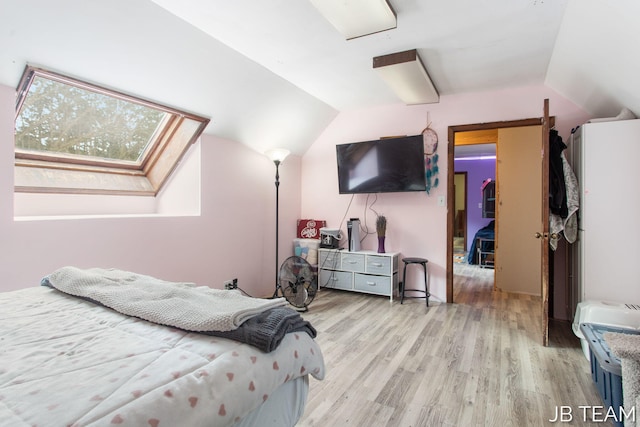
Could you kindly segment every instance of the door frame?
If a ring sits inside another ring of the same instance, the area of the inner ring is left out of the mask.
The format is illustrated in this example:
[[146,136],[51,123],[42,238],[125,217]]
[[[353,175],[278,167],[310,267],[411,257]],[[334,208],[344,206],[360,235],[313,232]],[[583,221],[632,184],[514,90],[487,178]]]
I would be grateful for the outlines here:
[[[455,167],[454,163],[455,145],[455,133],[460,132],[514,127],[533,126],[538,126],[544,124],[544,116],[539,118],[523,119],[519,120],[482,123],[448,126],[447,181],[447,194],[453,195],[454,189],[454,179]],[[453,291],[453,239],[455,207],[455,200],[451,197],[447,197],[447,249],[446,272],[446,300],[449,304],[454,302]],[[549,126],[552,128],[555,122],[555,117],[549,117]],[[548,253],[547,259],[543,259],[543,264],[548,265]]]
[[549,137],[550,129],[554,127],[555,123],[554,118],[549,116],[549,99],[545,99],[543,105],[542,129],[543,131],[541,161],[542,159],[542,178],[541,187],[543,196],[541,205],[542,215],[541,233],[543,237],[541,245],[541,270],[542,274],[541,293],[542,316],[541,321],[542,325],[542,342],[544,346],[548,346],[549,342],[549,284],[550,280],[549,257],[549,200],[547,196],[549,193],[549,169],[550,171]]

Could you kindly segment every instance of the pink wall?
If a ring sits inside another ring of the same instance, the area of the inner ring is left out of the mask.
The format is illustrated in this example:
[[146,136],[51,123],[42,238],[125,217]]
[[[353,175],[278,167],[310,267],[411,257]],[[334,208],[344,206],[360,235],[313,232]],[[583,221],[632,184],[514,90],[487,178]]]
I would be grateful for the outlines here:
[[[447,126],[538,117],[543,115],[543,99],[550,98],[550,114],[556,116],[556,127],[564,138],[568,138],[571,128],[584,122],[589,118],[586,113],[554,91],[544,86],[531,86],[506,90],[450,96],[443,96],[438,104],[409,106],[399,104],[360,110],[341,112],[325,130],[302,158],[302,197],[301,216],[327,220],[329,227],[341,227],[346,234],[346,224],[340,221],[345,217],[366,217],[370,225],[375,225],[375,214],[366,208],[367,195],[356,195],[351,202],[351,195],[338,195],[335,149],[336,144],[370,140],[385,136],[419,134],[430,119],[431,127],[439,134],[440,176],[440,185],[429,193],[395,193],[379,194],[373,208],[388,218],[386,252],[400,252],[402,256],[417,256],[429,259],[431,293],[436,299],[444,301],[446,297],[446,207],[437,206],[438,196],[447,196],[446,176],[447,172]],[[363,241],[363,249],[375,249],[377,245],[374,234]],[[406,283],[410,283],[418,277],[408,277]]]
[[[0,229],[0,291],[36,286],[44,275],[63,265],[115,267],[152,275],[168,280],[189,281],[221,288],[223,281],[237,277],[242,288],[254,295],[264,296],[272,293],[275,278],[274,259],[275,214],[274,165],[264,156],[238,143],[206,135],[202,138],[202,186],[201,215],[192,217],[162,217],[116,218],[16,222],[13,218],[13,145],[14,89],[0,85]],[[290,254],[296,219],[303,217],[327,220],[330,227],[347,226],[340,223],[343,217],[366,217],[373,231],[375,215],[364,210],[366,196],[356,195],[347,213],[351,196],[337,194],[335,144],[373,139],[383,136],[419,133],[426,126],[428,116],[440,139],[439,151],[441,184],[430,193],[381,194],[372,208],[388,217],[387,251],[397,251],[406,256],[421,256],[430,259],[431,291],[437,299],[445,300],[446,232],[446,208],[437,205],[438,196],[446,196],[446,148],[447,126],[541,116],[543,99],[550,98],[551,114],[557,116],[557,130],[567,139],[570,128],[587,120],[587,114],[555,92],[541,85],[498,91],[455,96],[443,96],[439,104],[414,106],[397,105],[343,112],[328,126],[303,157],[289,156],[281,167],[280,206],[280,263]],[[364,240],[363,249],[374,249],[376,245],[373,236]]]
[[[220,288],[224,280],[238,278],[240,287],[252,295],[263,296],[272,294],[274,286],[275,191],[274,186],[275,166],[267,157],[235,142],[204,135],[200,143],[202,155],[201,215],[180,217],[96,218],[63,220],[13,221],[13,125],[15,93],[13,88],[0,85],[0,226],[0,291],[36,286],[44,275],[64,265],[84,267],[111,267],[129,270],[175,281],[189,281]],[[300,157],[291,156],[281,165],[280,208],[280,261],[291,253],[291,241],[295,236],[295,226],[300,210]]]

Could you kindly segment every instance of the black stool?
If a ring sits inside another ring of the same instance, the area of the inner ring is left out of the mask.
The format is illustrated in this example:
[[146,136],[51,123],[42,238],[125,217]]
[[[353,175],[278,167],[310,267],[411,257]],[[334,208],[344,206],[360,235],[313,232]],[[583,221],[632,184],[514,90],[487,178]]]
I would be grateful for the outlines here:
[[[426,305],[429,306],[429,298],[430,294],[428,288],[428,281],[427,266],[428,260],[423,258],[408,257],[410,258],[403,258],[402,260],[404,264],[403,273],[403,280],[401,283],[401,305],[405,297],[405,291],[410,291],[421,292],[425,293]],[[425,290],[417,289],[406,289],[406,273],[407,265],[411,264],[422,265],[424,271],[425,285]],[[418,298],[424,298],[422,297],[415,297]]]

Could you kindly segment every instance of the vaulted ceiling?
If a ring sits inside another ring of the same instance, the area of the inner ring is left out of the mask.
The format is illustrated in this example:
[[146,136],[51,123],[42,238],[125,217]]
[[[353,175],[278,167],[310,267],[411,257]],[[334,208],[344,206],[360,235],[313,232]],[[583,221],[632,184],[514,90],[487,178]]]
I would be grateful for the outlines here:
[[623,106],[640,115],[640,60],[637,54],[640,37],[640,2],[629,0],[606,2],[599,0],[389,0],[397,15],[397,28],[348,41],[325,20],[308,0],[113,0],[106,2],[75,0],[0,0],[0,84],[16,87],[25,64],[29,63],[211,117],[207,133],[241,142],[259,151],[282,145],[301,155],[339,111],[401,102],[372,69],[372,57],[416,48],[441,96],[544,83],[594,116],[615,116]]

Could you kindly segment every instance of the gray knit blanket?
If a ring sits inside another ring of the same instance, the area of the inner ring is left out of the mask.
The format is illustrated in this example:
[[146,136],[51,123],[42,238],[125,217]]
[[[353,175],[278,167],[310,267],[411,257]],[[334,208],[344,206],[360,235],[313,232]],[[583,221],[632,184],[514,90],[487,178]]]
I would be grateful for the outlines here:
[[299,332],[307,333],[312,338],[316,338],[317,332],[309,322],[304,320],[298,312],[288,307],[277,307],[266,311],[255,316],[248,320],[234,331],[220,332],[213,331],[204,333],[210,335],[231,339],[251,345],[267,353],[271,352],[277,348],[288,333]]
[[127,315],[136,317],[156,323],[196,332],[214,332],[233,331],[249,319],[270,309],[283,306],[287,303],[283,298],[263,299],[247,297],[238,291],[213,289],[191,283],[168,282],[153,277],[115,269],[103,269],[99,268],[81,269],[74,267],[63,267],[43,278],[41,284],[68,294],[84,298],[105,306]]

